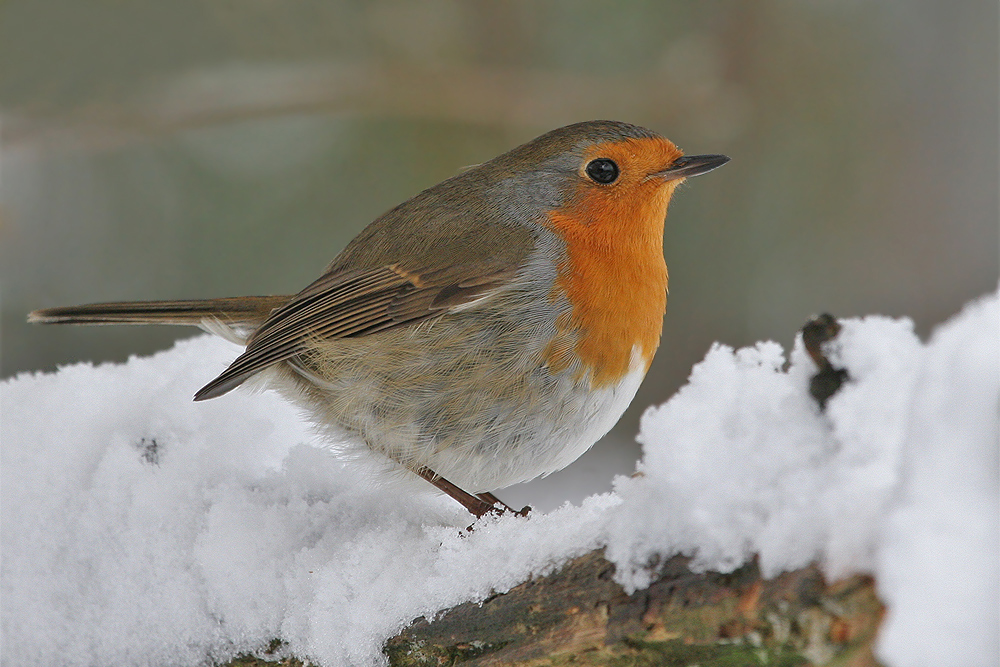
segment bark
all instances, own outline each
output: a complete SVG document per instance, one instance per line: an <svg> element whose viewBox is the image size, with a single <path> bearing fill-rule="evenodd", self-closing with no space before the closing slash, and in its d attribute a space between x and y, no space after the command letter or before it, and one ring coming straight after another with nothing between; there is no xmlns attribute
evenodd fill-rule
<svg viewBox="0 0 1000 667"><path fill-rule="evenodd" d="M883 612L870 577L856 576L833 583L826 582L815 565L765 580L754 562L728 574L691 572L686 557L673 557L664 564L660 578L647 589L628 595L612 579L614 568L598 551L574 560L556 574L522 584L481 604L461 604L431 622L421 618L386 644L385 651L392 666L418 667L462 664L471 666L656 665L740 666L745 665L838 665L856 667L876 666L871 647Z"/></svg>

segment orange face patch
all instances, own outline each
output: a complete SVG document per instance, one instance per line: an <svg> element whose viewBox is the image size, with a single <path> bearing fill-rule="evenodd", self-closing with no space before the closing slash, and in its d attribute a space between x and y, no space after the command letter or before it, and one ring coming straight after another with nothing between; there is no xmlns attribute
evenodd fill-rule
<svg viewBox="0 0 1000 667"><path fill-rule="evenodd" d="M568 205L549 214L550 225L566 242L568 256L561 268L556 287L563 290L572 305L572 314L568 326L579 334L574 350L590 372L592 387L614 386L630 371L633 348L638 349L648 369L659 343L666 304L668 276L662 248L664 223L670 198L679 180L666 181L650 175L668 168L683 153L667 139L655 138L597 144L588 150L580 167L581 183ZM585 167L595 158L609 158L617 164L620 176L613 183L599 184L587 178Z"/></svg>

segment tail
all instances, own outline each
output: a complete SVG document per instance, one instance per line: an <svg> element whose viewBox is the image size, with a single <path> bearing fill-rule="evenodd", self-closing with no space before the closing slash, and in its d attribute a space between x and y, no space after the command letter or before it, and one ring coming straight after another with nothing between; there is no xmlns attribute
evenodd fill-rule
<svg viewBox="0 0 1000 667"><path fill-rule="evenodd" d="M27 316L30 323L103 325L120 324L154 324L198 326L214 333L222 333L219 328L234 331L251 331L260 326L273 310L291 299L290 295L276 296L257 296L196 300L133 302L117 302L45 309L33 311Z"/></svg>

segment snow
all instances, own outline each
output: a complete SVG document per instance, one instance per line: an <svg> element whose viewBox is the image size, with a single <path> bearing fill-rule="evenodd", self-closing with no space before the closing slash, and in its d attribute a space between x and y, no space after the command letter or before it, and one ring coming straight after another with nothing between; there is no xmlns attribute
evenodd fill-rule
<svg viewBox="0 0 1000 667"><path fill-rule="evenodd" d="M901 666L960 664L973 665L995 664L1000 661L999 614L1000 587L998 537L1000 533L1000 502L998 498L998 435L1000 312L996 299L976 305L935 333L923 365L915 371L915 390L910 401L901 470L902 482L884 526L877 568L881 595L890 607L880 642L880 656L888 663ZM942 638L938 641L914 640L925 637Z"/></svg>
<svg viewBox="0 0 1000 667"><path fill-rule="evenodd" d="M792 352L788 371L782 348L771 342L736 351L717 344L693 370L688 384L663 406L646 411L638 437L644 448L640 478L623 482L617 489L624 502L615 521L608 551L619 567L618 577L629 592L647 586L655 574L642 568L652 554L684 552L695 556L695 568L731 570L758 553L763 574L771 576L821 560L828 575L834 578L873 568L880 521L899 478L898 465L912 377L921 349L910 322L874 317L844 322L838 349L830 350L835 366L846 365L854 379L830 400L824 416L806 390L815 367L799 343ZM662 507L663 513L643 514L636 509Z"/></svg>
<svg viewBox="0 0 1000 667"><path fill-rule="evenodd" d="M908 321L874 317L848 321L828 352L835 364L847 366L851 379L821 412L806 391L814 368L799 341L789 355L772 342L736 351L717 344L693 370L689 383L665 404L646 411L638 437L645 451L636 476L616 478L614 491L548 512L484 519L467 533L471 518L452 500L401 485L377 486L360 468L333 455L292 407L270 392L236 392L216 401L193 404L190 393L226 366L239 350L223 340L205 337L179 343L171 350L120 365L74 365L49 375L22 375L0 383L0 587L3 665L194 665L264 648L275 637L287 642L286 650L324 665L384 665L381 644L416 618L504 590L602 545L617 568L617 579L630 591L649 584L658 555L690 553L698 568L733 569L756 552L767 575L819 561L831 578L862 571L874 574L889 611L878 642L879 658L889 667L997 665L1000 652L1000 467L997 436L1000 407L1000 303L995 293L971 304L922 344Z"/></svg>

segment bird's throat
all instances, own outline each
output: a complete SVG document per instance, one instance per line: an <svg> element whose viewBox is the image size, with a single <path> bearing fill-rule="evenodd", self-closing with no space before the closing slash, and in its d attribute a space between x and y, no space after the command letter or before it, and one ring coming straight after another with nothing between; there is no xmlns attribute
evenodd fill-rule
<svg viewBox="0 0 1000 667"><path fill-rule="evenodd" d="M549 213L550 227L566 241L567 256L561 267L556 287L566 295L572 306L570 316L559 323L562 335L572 334L573 349L589 375L591 387L616 386L634 366L633 350L637 350L646 371L659 344L666 304L668 276L662 248L663 226L672 186L649 182L649 188L626 197L611 198L583 193L572 208ZM548 350L549 365L559 365L559 350Z"/></svg>

